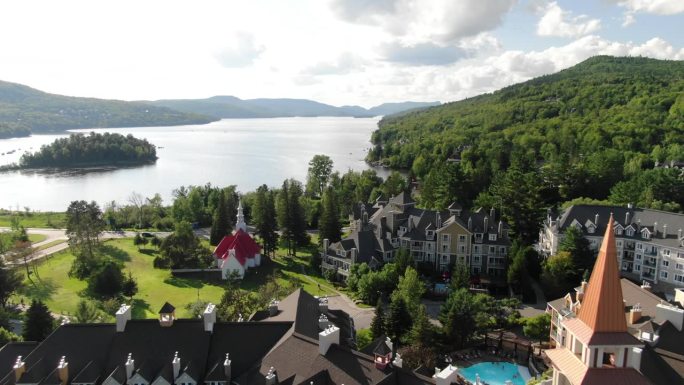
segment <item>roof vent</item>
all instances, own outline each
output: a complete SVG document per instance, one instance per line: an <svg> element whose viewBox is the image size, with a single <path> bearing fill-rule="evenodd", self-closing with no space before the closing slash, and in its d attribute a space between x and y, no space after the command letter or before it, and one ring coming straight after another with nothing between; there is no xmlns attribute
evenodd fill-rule
<svg viewBox="0 0 684 385"><path fill-rule="evenodd" d="M134 361L132 358L132 353L129 353L126 361L125 364L126 378L129 379L133 376L134 370Z"/></svg>
<svg viewBox="0 0 684 385"><path fill-rule="evenodd" d="M319 328L323 330L327 329L329 327L330 323L327 316L325 314L321 314L318 321Z"/></svg>
<svg viewBox="0 0 684 385"><path fill-rule="evenodd" d="M131 320L131 306L124 304L122 304L119 309L115 314L116 320L116 332L124 332L127 321Z"/></svg>
<svg viewBox="0 0 684 385"><path fill-rule="evenodd" d="M231 381L231 377L232 371L231 365L232 361L230 360L229 353L226 353L226 356L223 364L224 368L224 374L228 383L232 382Z"/></svg>

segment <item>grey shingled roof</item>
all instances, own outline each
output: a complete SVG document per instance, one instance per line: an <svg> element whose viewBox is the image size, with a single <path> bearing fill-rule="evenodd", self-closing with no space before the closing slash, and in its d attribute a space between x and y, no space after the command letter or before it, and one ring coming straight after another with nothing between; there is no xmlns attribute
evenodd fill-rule
<svg viewBox="0 0 684 385"><path fill-rule="evenodd" d="M617 238L635 239L641 239L641 229L646 228L653 233L655 223L657 223L658 236L652 236L649 242L669 247L681 247L681 243L677 238L678 229L684 229L684 214L673 213L658 210L615 206L583 205L574 205L565 210L559 219L557 224L558 230L562 232L575 221L581 224L584 233L586 233L585 224L589 221L594 222L597 213L599 217L598 224L594 223L596 227L594 234L600 236L605 233L605 227L612 212L616 223L626 227L631 224L637 231L633 237L627 237L625 233ZM667 237L662 237L663 225L667 225ZM625 222L629 213L629 223Z"/></svg>

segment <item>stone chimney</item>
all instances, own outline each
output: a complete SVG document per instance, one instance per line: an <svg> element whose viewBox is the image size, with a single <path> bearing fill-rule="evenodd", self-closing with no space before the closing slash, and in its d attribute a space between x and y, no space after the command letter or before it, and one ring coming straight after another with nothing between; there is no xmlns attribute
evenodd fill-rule
<svg viewBox="0 0 684 385"><path fill-rule="evenodd" d="M122 304L118 311L115 313L116 321L116 332L124 332L127 321L131 320L131 315L132 307L126 304Z"/></svg>
<svg viewBox="0 0 684 385"><path fill-rule="evenodd" d="M277 315L279 311L279 307L278 306L279 302L277 300L273 299L270 303L269 308L269 316L272 317Z"/></svg>
<svg viewBox="0 0 684 385"><path fill-rule="evenodd" d="M645 281L642 281L641 289L642 289L646 291L651 292L651 288L652 290L650 283L644 280Z"/></svg>
<svg viewBox="0 0 684 385"><path fill-rule="evenodd" d="M599 216L599 215L597 212L595 215L595 219L594 224L598 226Z"/></svg>
<svg viewBox="0 0 684 385"><path fill-rule="evenodd" d="M68 368L68 363L66 360L65 356L61 356L59 363L58 361L57 372L58 376L61 385L65 385L67 384L69 379Z"/></svg>
<svg viewBox="0 0 684 385"><path fill-rule="evenodd" d="M208 303L203 313L204 330L209 332L213 332L213 328L216 321L216 317L217 311L215 305L211 303Z"/></svg>
<svg viewBox="0 0 684 385"><path fill-rule="evenodd" d="M681 241L682 237L682 229L680 229L682 228L678 229L678 239L680 239Z"/></svg>
<svg viewBox="0 0 684 385"><path fill-rule="evenodd" d="M436 214L436 228L438 229L442 227L442 223L441 216L439 211L437 211Z"/></svg>
<svg viewBox="0 0 684 385"><path fill-rule="evenodd" d="M489 218L490 217L486 216L484 218L484 224L483 222L484 228L483 233L487 234L489 229Z"/></svg>
<svg viewBox="0 0 684 385"><path fill-rule="evenodd" d="M402 368L403 364L403 359L402 359L400 354L398 352L392 362L393 366L400 368Z"/></svg>
<svg viewBox="0 0 684 385"><path fill-rule="evenodd" d="M356 248L352 248L351 251L351 258L352 264L358 263L357 262L358 255L358 251Z"/></svg>
<svg viewBox="0 0 684 385"><path fill-rule="evenodd" d="M472 229L472 217L469 217L467 224L467 227L470 232Z"/></svg>
<svg viewBox="0 0 684 385"><path fill-rule="evenodd" d="M278 384L278 381L277 374L273 367L270 367L270 368L265 378L265 385L274 385Z"/></svg>
<svg viewBox="0 0 684 385"><path fill-rule="evenodd" d="M456 382L458 373L457 368L449 364L448 366L434 375L433 377L435 380L436 385L449 385L452 383Z"/></svg>
<svg viewBox="0 0 684 385"><path fill-rule="evenodd" d="M22 356L18 356L13 366L13 370L15 374L15 383L18 382L21 377L26 370L26 366L24 361L22 360Z"/></svg>
<svg viewBox="0 0 684 385"><path fill-rule="evenodd" d="M227 383L231 383L232 369L231 361L229 355L229 353L226 353L226 356L223 365L224 369L224 373Z"/></svg>
<svg viewBox="0 0 684 385"><path fill-rule="evenodd" d="M319 353L324 356L333 344L339 345L340 339L340 329L336 326L332 325L319 333Z"/></svg>
<svg viewBox="0 0 684 385"><path fill-rule="evenodd" d="M625 226L629 225L630 223L630 213L628 210L625 215Z"/></svg>
<svg viewBox="0 0 684 385"><path fill-rule="evenodd" d="M498 237L501 238L503 237L503 223L500 219L498 226Z"/></svg>
<svg viewBox="0 0 684 385"><path fill-rule="evenodd" d="M325 254L329 248L330 244L329 239L328 240L327 238L323 240L323 253Z"/></svg>
<svg viewBox="0 0 684 385"><path fill-rule="evenodd" d="M126 378L129 379L133 376L134 370L135 369L134 364L134 359L132 359L132 353L129 353L126 361L125 364Z"/></svg>
<svg viewBox="0 0 684 385"><path fill-rule="evenodd" d="M325 314L321 314L319 317L318 321L318 325L321 330L325 330L326 329L330 326L330 323L327 316Z"/></svg>
<svg viewBox="0 0 684 385"><path fill-rule="evenodd" d="M634 324L638 322L641 319L642 315L642 309L640 304L636 303L630 310L629 318L629 322L630 324Z"/></svg>
<svg viewBox="0 0 684 385"><path fill-rule="evenodd" d="M663 301L656 306L656 321L659 322L669 321L671 323L676 327L678 331L682 331L682 327L684 326L684 310Z"/></svg>
<svg viewBox="0 0 684 385"><path fill-rule="evenodd" d="M178 352L176 351L173 358L172 363L173 376L173 380L177 379L180 374L180 370L181 364L180 359L178 356Z"/></svg>
<svg viewBox="0 0 684 385"><path fill-rule="evenodd" d="M667 238L667 228L668 228L667 224L664 224L663 227L663 235L662 233L663 238Z"/></svg>
<svg viewBox="0 0 684 385"><path fill-rule="evenodd" d="M327 314L328 310L328 298L326 297L323 297L319 298L319 312L323 314Z"/></svg>
<svg viewBox="0 0 684 385"><path fill-rule="evenodd" d="M493 223L494 221L495 223L495 209L492 207L490 210L490 217Z"/></svg>
<svg viewBox="0 0 684 385"><path fill-rule="evenodd" d="M653 237L655 238L657 236L658 232L658 222L654 222L653 229Z"/></svg>

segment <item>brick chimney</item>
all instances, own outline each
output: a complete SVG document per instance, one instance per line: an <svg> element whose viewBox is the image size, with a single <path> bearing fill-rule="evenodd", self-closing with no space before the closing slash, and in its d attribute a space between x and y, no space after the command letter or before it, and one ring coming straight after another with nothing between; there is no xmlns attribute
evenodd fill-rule
<svg viewBox="0 0 684 385"><path fill-rule="evenodd" d="M129 379L133 376L134 370L135 369L134 362L135 362L132 358L132 353L129 353L126 361L125 364L126 378Z"/></svg>
<svg viewBox="0 0 684 385"><path fill-rule="evenodd" d="M227 383L231 383L232 367L231 363L232 363L229 356L229 353L226 353L226 356L223 365L224 369L224 373Z"/></svg>
<svg viewBox="0 0 684 385"><path fill-rule="evenodd" d="M630 324L634 324L638 322L641 319L642 315L642 310L641 306L638 302L630 310L629 318L629 322Z"/></svg>
<svg viewBox="0 0 684 385"><path fill-rule="evenodd" d="M324 356L333 344L339 344L340 340L340 329L336 326L332 325L319 333L319 353Z"/></svg>
<svg viewBox="0 0 684 385"><path fill-rule="evenodd" d="M174 355L174 357L172 361L173 379L174 381L180 374L180 370L181 364L180 359L178 356L178 352L176 351Z"/></svg>
<svg viewBox="0 0 684 385"><path fill-rule="evenodd" d="M18 382L21 377L26 370L26 366L24 361L22 360L22 356L18 356L13 367L13 368L15 375L15 383Z"/></svg>
<svg viewBox="0 0 684 385"><path fill-rule="evenodd" d="M215 305L211 303L208 303L203 313L204 326L204 330L209 332L213 332L213 328L216 321L216 315L217 311Z"/></svg>
<svg viewBox="0 0 684 385"><path fill-rule="evenodd" d="M116 320L116 332L124 332L127 321L131 321L131 306L124 304L122 304L119 309L115 314Z"/></svg>

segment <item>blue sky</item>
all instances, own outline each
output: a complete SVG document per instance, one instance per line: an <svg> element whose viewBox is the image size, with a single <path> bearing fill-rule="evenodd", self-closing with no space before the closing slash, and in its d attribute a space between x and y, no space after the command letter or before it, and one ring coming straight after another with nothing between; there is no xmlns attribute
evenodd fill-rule
<svg viewBox="0 0 684 385"><path fill-rule="evenodd" d="M173 98L200 98L215 95L232 95L243 98L264 97L309 98L336 105L371 105L407 100L444 102L462 99L566 68L596 54L644 56L665 59L684 60L684 0L263 0L239 1L205 0L197 3L178 0L105 0L96 2L83 0L1 2L0 79L24 84L53 93L130 100Z"/></svg>

